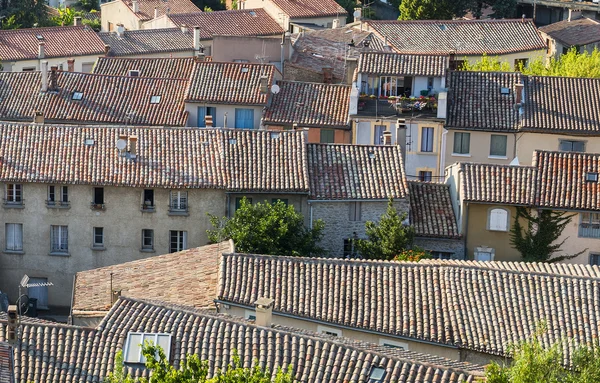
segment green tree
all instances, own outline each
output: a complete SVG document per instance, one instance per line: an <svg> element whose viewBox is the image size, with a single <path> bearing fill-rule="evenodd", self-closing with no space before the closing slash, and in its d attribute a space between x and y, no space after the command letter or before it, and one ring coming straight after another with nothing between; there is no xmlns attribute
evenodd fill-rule
<svg viewBox="0 0 600 383"><path fill-rule="evenodd" d="M86 12L97 11L99 10L99 4L98 0L81 0L76 3L75 2L75 7L79 10Z"/></svg>
<svg viewBox="0 0 600 383"><path fill-rule="evenodd" d="M529 75L553 76L576 77L600 78L600 52L596 47L591 53L585 52L579 53L576 48L571 48L567 53L562 55L557 58L551 58L549 62L541 58L532 61L527 67L522 70L523 73Z"/></svg>
<svg viewBox="0 0 600 383"><path fill-rule="evenodd" d="M267 202L252 204L244 197L234 215L231 219L217 217L209 214L210 221L214 229L207 231L209 240L213 242L219 242L226 239L232 239L239 251L249 253L268 254L292 256L320 256L325 254L324 250L317 245L323 236L324 223L320 220L314 221L312 230L304 225L304 219L303 215L295 211L294 207L279 200L272 204Z"/></svg>
<svg viewBox="0 0 600 383"><path fill-rule="evenodd" d="M399 214L397 210L393 205L393 200L390 199L387 210L377 223L370 221L366 222L365 226L367 239L355 239L355 245L357 250L365 259L376 259L391 260L403 252L411 247L414 237L414 228L403 223L407 217L407 213Z"/></svg>
<svg viewBox="0 0 600 383"><path fill-rule="evenodd" d="M0 0L0 18L2 18L2 29L31 28L37 26L46 26L51 24L48 15L45 2L44 0L20 0L16 1Z"/></svg>
<svg viewBox="0 0 600 383"><path fill-rule="evenodd" d="M73 25L75 14L75 12L70 8L68 7L64 8L60 7L56 10L58 10L59 16L54 17L53 19L56 24L60 26L69 26Z"/></svg>
<svg viewBox="0 0 600 383"><path fill-rule="evenodd" d="M568 237L559 242L557 242L566 226L570 223L574 215L569 215L565 212L559 212L548 210L539 210L536 215L532 213L531 209L523 207L517 207L517 212L510 233L510 237L511 245L520 252L524 262L542 262L553 263L574 258L583 253L586 249L572 255L568 255L564 254L559 256L553 257L556 253L562 252L561 247L566 241ZM522 225L522 221L526 222L525 226Z"/></svg>
<svg viewBox="0 0 600 383"><path fill-rule="evenodd" d="M217 370L213 378L207 378L209 369L208 361L201 361L197 355L193 354L187 356L185 361L181 365L179 369L174 368L168 361L164 352L161 348L150 343L143 344L142 352L146 360L145 366L149 370L150 379L144 378L134 379L126 374L121 350L117 352L114 371L103 382L108 383L233 383L293 383L293 378L291 365L286 373L279 368L273 380L269 370L260 368L257 362L255 368L243 368L238 353L234 349L233 363L223 370Z"/></svg>
<svg viewBox="0 0 600 383"><path fill-rule="evenodd" d="M226 9L226 6L225 1L217 0L192 0L192 1L198 8L203 9L208 8L215 11L224 10Z"/></svg>
<svg viewBox="0 0 600 383"><path fill-rule="evenodd" d="M456 12L453 6L454 2L446 0L402 0L399 7L400 13L399 20L433 20L452 19L455 15Z"/></svg>
<svg viewBox="0 0 600 383"><path fill-rule="evenodd" d="M464 71L473 71L494 72L499 71L508 72L512 71L509 63L505 61L501 61L498 56L491 57L483 54L482 58L474 63L471 64L465 56L464 62L460 69Z"/></svg>

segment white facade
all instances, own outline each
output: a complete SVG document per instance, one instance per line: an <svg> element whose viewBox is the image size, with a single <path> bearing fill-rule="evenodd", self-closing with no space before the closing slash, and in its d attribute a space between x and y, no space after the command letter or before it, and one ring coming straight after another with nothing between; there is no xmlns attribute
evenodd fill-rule
<svg viewBox="0 0 600 383"><path fill-rule="evenodd" d="M48 67L57 66L62 70L66 71L68 70L67 59L74 59L74 71L87 73L91 72L94 65L98 57L103 56L103 54L99 54L97 55L78 56L37 59L29 60L7 61L0 61L2 67L2 71L7 72L34 71L40 71L41 61L48 61Z"/></svg>
<svg viewBox="0 0 600 383"><path fill-rule="evenodd" d="M101 10L101 30L104 32L116 30L116 24L123 24L125 30L141 30L142 22L125 3L119 0L115 0L107 3L101 4L100 8Z"/></svg>

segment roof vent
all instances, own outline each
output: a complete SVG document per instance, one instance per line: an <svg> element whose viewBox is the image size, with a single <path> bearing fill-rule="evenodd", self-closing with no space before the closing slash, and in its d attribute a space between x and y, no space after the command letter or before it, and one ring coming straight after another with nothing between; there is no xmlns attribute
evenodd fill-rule
<svg viewBox="0 0 600 383"><path fill-rule="evenodd" d="M375 152L372 150L370 150L368 154L369 156L369 158L374 159L375 157Z"/></svg>
<svg viewBox="0 0 600 383"><path fill-rule="evenodd" d="M242 67L241 70L242 73L247 73L249 70L249 68L247 67Z"/></svg>
<svg viewBox="0 0 600 383"><path fill-rule="evenodd" d="M249 14L254 17L256 17L257 16L255 11L250 11Z"/></svg>
<svg viewBox="0 0 600 383"><path fill-rule="evenodd" d="M586 175L586 181L589 182L598 182L598 173L596 172L587 172Z"/></svg>
<svg viewBox="0 0 600 383"><path fill-rule="evenodd" d="M85 145L88 146L93 146L95 144L95 140L92 138L86 138L84 142Z"/></svg>
<svg viewBox="0 0 600 383"><path fill-rule="evenodd" d="M140 71L138 70L129 70L128 72L128 76L133 77L139 77L140 75Z"/></svg>
<svg viewBox="0 0 600 383"><path fill-rule="evenodd" d="M235 138L230 138L229 140L229 144L234 145L238 142L237 141Z"/></svg>
<svg viewBox="0 0 600 383"><path fill-rule="evenodd" d="M502 93L500 94L504 94L506 95L510 94L510 89L505 87L502 87L500 91Z"/></svg>

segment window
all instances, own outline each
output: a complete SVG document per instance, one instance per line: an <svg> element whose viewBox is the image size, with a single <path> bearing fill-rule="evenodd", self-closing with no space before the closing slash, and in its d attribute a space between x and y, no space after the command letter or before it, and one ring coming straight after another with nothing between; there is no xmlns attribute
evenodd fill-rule
<svg viewBox="0 0 600 383"><path fill-rule="evenodd" d="M181 251L187 248L187 231L170 231L170 245L169 252L171 253Z"/></svg>
<svg viewBox="0 0 600 383"><path fill-rule="evenodd" d="M519 71L520 70L527 67L528 63L528 59L526 58L521 58L519 59L515 59L514 62L514 69Z"/></svg>
<svg viewBox="0 0 600 383"><path fill-rule="evenodd" d="M68 252L68 230L67 226L63 226L51 225L51 252L56 253L64 253Z"/></svg>
<svg viewBox="0 0 600 383"><path fill-rule="evenodd" d="M272 204L276 204L276 203L280 202L284 203L285 206L288 206L289 202L288 204L288 199L273 198L272 200Z"/></svg>
<svg viewBox="0 0 600 383"><path fill-rule="evenodd" d="M140 71L138 70L129 70L128 72L128 76L133 77L139 77L140 75Z"/></svg>
<svg viewBox="0 0 600 383"><path fill-rule="evenodd" d="M581 213L580 216L579 237L590 238L600 238L600 213Z"/></svg>
<svg viewBox="0 0 600 383"><path fill-rule="evenodd" d="M14 223L7 223L5 227L5 249L8 251L23 251L23 237L22 224Z"/></svg>
<svg viewBox="0 0 600 383"><path fill-rule="evenodd" d="M421 140L421 152L433 152L433 146L434 138L433 136L434 132L434 128L430 127L423 127L422 129Z"/></svg>
<svg viewBox="0 0 600 383"><path fill-rule="evenodd" d="M93 247L97 247L101 248L104 247L104 232L102 227L94 227L93 230Z"/></svg>
<svg viewBox="0 0 600 383"><path fill-rule="evenodd" d="M73 92L72 96L72 100L81 100L83 95L83 93L81 92Z"/></svg>
<svg viewBox="0 0 600 383"><path fill-rule="evenodd" d="M349 205L349 220L352 221L361 221L361 203L359 202L350 202Z"/></svg>
<svg viewBox="0 0 600 383"><path fill-rule="evenodd" d="M254 109L247 109L235 108L235 129L254 129Z"/></svg>
<svg viewBox="0 0 600 383"><path fill-rule="evenodd" d="M206 127L206 117L210 115L213 119L213 124L216 118L216 108L214 107L208 107L202 106L197 108L198 116L197 126L200 127Z"/></svg>
<svg viewBox="0 0 600 383"><path fill-rule="evenodd" d="M104 208L104 188L102 187L95 187L93 190L93 200L91 204L91 208L95 210L103 210Z"/></svg>
<svg viewBox="0 0 600 383"><path fill-rule="evenodd" d="M432 90L434 87L434 77L428 77L427 80L427 88L428 90Z"/></svg>
<svg viewBox="0 0 600 383"><path fill-rule="evenodd" d="M143 193L143 200L142 209L145 210L152 210L154 207L154 190L152 189L145 189Z"/></svg>
<svg viewBox="0 0 600 383"><path fill-rule="evenodd" d="M586 181L589 182L598 182L598 173L592 172L587 172L586 175Z"/></svg>
<svg viewBox="0 0 600 383"><path fill-rule="evenodd" d="M383 136L386 129L385 125L375 125L374 128L374 145L382 145L384 144L384 140Z"/></svg>
<svg viewBox="0 0 600 383"><path fill-rule="evenodd" d="M335 139L335 137L334 139L335 134L334 130L326 129L321 129L320 132L320 143L334 143Z"/></svg>
<svg viewBox="0 0 600 383"><path fill-rule="evenodd" d="M183 191L171 191L170 196L170 211L187 211L188 207L188 203L187 192Z"/></svg>
<svg viewBox="0 0 600 383"><path fill-rule="evenodd" d="M488 230L493 231L508 231L508 223L509 215L507 210L500 208L494 208L489 211L488 222Z"/></svg>
<svg viewBox="0 0 600 383"><path fill-rule="evenodd" d="M492 134L490 144L490 156L495 157L506 157L507 145L507 135L496 135Z"/></svg>
<svg viewBox="0 0 600 383"><path fill-rule="evenodd" d="M159 95L154 95L152 96L151 97L150 104L159 104L161 100L161 96Z"/></svg>
<svg viewBox="0 0 600 383"><path fill-rule="evenodd" d="M590 255L590 265L600 266L600 254L596 254L592 253Z"/></svg>
<svg viewBox="0 0 600 383"><path fill-rule="evenodd" d="M419 180L425 182L431 182L432 180L432 172L430 171L419 171Z"/></svg>
<svg viewBox="0 0 600 383"><path fill-rule="evenodd" d="M154 240L153 242L154 236L154 231L151 229L143 229L142 232L142 250L154 250Z"/></svg>
<svg viewBox="0 0 600 383"><path fill-rule="evenodd" d="M84 73L91 73L94 65L93 61L88 63L82 63L82 70L80 70Z"/></svg>
<svg viewBox="0 0 600 383"><path fill-rule="evenodd" d="M241 206L242 201L244 197L237 197L235 201L235 210L238 210ZM252 204L252 198L248 198L246 197L247 202L250 204Z"/></svg>
<svg viewBox="0 0 600 383"><path fill-rule="evenodd" d="M434 259L448 260L454 258L454 253L449 252L437 251L430 251L430 253Z"/></svg>
<svg viewBox="0 0 600 383"><path fill-rule="evenodd" d="M245 310L245 318L249 320L255 321L256 319L256 312L252 310Z"/></svg>
<svg viewBox="0 0 600 383"><path fill-rule="evenodd" d="M343 254L344 258L355 258L357 255L357 251L354 245L354 240L353 238L343 239Z"/></svg>
<svg viewBox="0 0 600 383"><path fill-rule="evenodd" d="M159 346L163 349L167 360L170 360L171 338L171 334L151 333L136 333L130 332L128 334L124 350L124 363L137 363L142 364L146 362L145 358L142 353L142 347L145 342L152 342L152 344Z"/></svg>
<svg viewBox="0 0 600 383"><path fill-rule="evenodd" d="M317 328L317 332L321 334L324 334L332 336L341 337L342 335L342 331L338 329L325 326L318 325Z"/></svg>
<svg viewBox="0 0 600 383"><path fill-rule="evenodd" d="M454 143L453 154L470 154L470 133L454 132Z"/></svg>
<svg viewBox="0 0 600 383"><path fill-rule="evenodd" d="M8 204L17 204L19 205L23 203L22 192L22 184L7 184L6 187L6 193L5 202Z"/></svg>
<svg viewBox="0 0 600 383"><path fill-rule="evenodd" d="M26 67L22 68L22 71L25 72L32 72L36 70L36 68L34 67Z"/></svg>
<svg viewBox="0 0 600 383"><path fill-rule="evenodd" d="M392 340L384 339L380 339L379 344L379 345L387 347L400 349L403 350L408 350L408 344L403 342L400 342Z"/></svg>
<svg viewBox="0 0 600 383"><path fill-rule="evenodd" d="M386 371L384 368L376 366L372 366L369 376L369 382L376 383L378 383L384 381L386 375Z"/></svg>
<svg viewBox="0 0 600 383"><path fill-rule="evenodd" d="M581 152L585 152L585 141L562 140L561 140L559 140L559 150L562 151Z"/></svg>
<svg viewBox="0 0 600 383"><path fill-rule="evenodd" d="M47 205L50 206L64 205L68 205L68 186L60 186L50 185L48 188L48 196Z"/></svg>

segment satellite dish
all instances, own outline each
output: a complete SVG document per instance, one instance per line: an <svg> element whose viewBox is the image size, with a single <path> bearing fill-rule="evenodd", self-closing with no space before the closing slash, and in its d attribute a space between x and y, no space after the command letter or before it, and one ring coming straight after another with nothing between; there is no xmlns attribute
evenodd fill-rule
<svg viewBox="0 0 600 383"><path fill-rule="evenodd" d="M117 149L120 150L124 150L126 148L127 144L127 142L123 139L119 139L116 144Z"/></svg>
<svg viewBox="0 0 600 383"><path fill-rule="evenodd" d="M361 16L361 12L359 10L355 10L357 11L354 11L353 15L356 19L356 17L360 17Z"/></svg>
<svg viewBox="0 0 600 383"><path fill-rule="evenodd" d="M274 94L278 94L280 92L280 88L277 84L273 84L271 88L271 92Z"/></svg>

